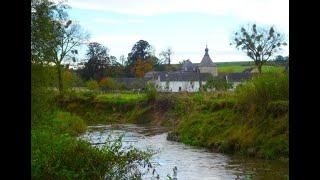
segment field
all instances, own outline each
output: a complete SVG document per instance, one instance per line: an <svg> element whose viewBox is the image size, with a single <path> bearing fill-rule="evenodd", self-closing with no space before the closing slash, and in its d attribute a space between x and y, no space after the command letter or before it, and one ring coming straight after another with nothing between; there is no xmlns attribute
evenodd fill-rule
<svg viewBox="0 0 320 180"><path fill-rule="evenodd" d="M221 63L217 63L218 67L218 72L221 73L235 73L242 72L247 69L254 67L254 63L252 62L223 62ZM262 72L282 72L284 69L284 67L278 66L272 66L264 65L266 66L262 66Z"/></svg>

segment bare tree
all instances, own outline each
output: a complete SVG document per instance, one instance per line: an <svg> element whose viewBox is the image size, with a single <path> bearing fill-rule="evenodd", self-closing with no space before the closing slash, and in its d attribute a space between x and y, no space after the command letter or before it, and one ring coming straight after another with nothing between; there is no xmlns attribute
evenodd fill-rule
<svg viewBox="0 0 320 180"><path fill-rule="evenodd" d="M124 66L126 59L124 55L121 55L120 58L121 65Z"/></svg>
<svg viewBox="0 0 320 180"><path fill-rule="evenodd" d="M59 31L59 35L57 38L58 45L57 46L53 51L54 51L54 56L53 63L56 65L58 74L58 84L59 92L61 93L63 92L63 88L62 71L61 73L62 67L62 63L73 60L75 63L75 57L78 53L78 52L77 48L88 40L89 36L88 34L84 33L81 29L80 25L75 23L73 24L71 20L66 21L60 20L57 24L57 31Z"/></svg>
<svg viewBox="0 0 320 180"><path fill-rule="evenodd" d="M172 48L169 47L165 50L163 51L158 55L162 57L162 61L169 64L171 63L171 56L173 53Z"/></svg>
<svg viewBox="0 0 320 180"><path fill-rule="evenodd" d="M273 54L281 50L281 46L284 46L288 44L284 40L284 35L275 31L274 27L266 28L257 28L256 24L251 25L253 26L249 25L246 29L245 27L241 27L240 32L236 32L232 41L231 45L235 45L239 49L246 52L249 57L254 60L255 63L258 68L259 73L261 74L261 69L262 65L266 63Z"/></svg>

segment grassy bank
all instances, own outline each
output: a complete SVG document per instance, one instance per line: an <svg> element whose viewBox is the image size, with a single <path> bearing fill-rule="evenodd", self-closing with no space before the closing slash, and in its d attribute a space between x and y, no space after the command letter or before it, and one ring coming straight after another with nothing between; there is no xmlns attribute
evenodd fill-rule
<svg viewBox="0 0 320 180"><path fill-rule="evenodd" d="M284 159L288 158L288 78L286 74L269 74L258 77L244 85L238 87L234 93L222 93L210 94L200 93L192 95L188 94L180 96L176 101L177 103L173 112L177 119L176 128L169 134L168 138L174 140L180 141L187 144L206 147L212 150L220 152L242 154L240 155L250 156L268 159Z"/></svg>
<svg viewBox="0 0 320 180"><path fill-rule="evenodd" d="M88 121L75 113L70 112L59 106L59 102L61 97L57 99L54 91L47 87L55 80L48 72L47 67L32 65L31 117L32 121L31 138L31 171L32 179L123 179L127 177L136 178L140 176L139 171L136 171L138 167L146 164L150 164L149 159L151 155L150 152L143 152L133 148L125 151L121 149L121 138L113 143L108 143L102 148L94 147L87 142L77 138L81 133L85 132ZM92 95L87 94L87 96L75 97L78 101L86 103L92 103L88 99L92 99ZM65 99L66 102L71 99ZM69 97L65 96L62 99Z"/></svg>
<svg viewBox="0 0 320 180"><path fill-rule="evenodd" d="M139 94L129 93L122 94L116 93L97 94L91 93L71 93L60 102L65 111L69 111L83 118L89 123L148 123L166 126L170 127L173 131L168 135L168 139L180 141L187 144L206 147L214 151L237 154L268 159L287 159L288 153L288 75L281 73L268 73L249 81L246 84L238 86L235 92L219 92L207 93L203 92L195 93L163 94L159 94L152 100L144 93Z"/></svg>

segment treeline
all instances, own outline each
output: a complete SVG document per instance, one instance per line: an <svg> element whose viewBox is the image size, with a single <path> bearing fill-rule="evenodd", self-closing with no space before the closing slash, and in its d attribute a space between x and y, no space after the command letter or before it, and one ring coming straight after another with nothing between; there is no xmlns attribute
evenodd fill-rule
<svg viewBox="0 0 320 180"><path fill-rule="evenodd" d="M118 61L116 57L109 54L109 49L101 44L96 42L89 43L85 61L79 68L76 72L85 80L94 80L99 81L105 77L143 77L146 72L153 70L157 70L157 71L165 69L164 60L159 58L154 54L154 50L148 42L144 40L140 40L133 45L132 52L128 53L128 57L126 58L122 55Z"/></svg>
<svg viewBox="0 0 320 180"><path fill-rule="evenodd" d="M105 46L97 42L89 42L89 36L79 24L70 19L66 11L69 7L63 3L55 3L48 0L32 0L31 5L31 60L33 65L49 66L55 68L55 75L54 79L56 79L59 92L62 94L65 88L64 85L65 72L69 72L76 76L84 82L89 80L93 80L100 82L103 78L126 77L143 77L146 72L153 70L165 70L170 69L171 55L174 53L170 47L160 53L158 58L155 54L154 48L145 40L140 40L133 45L131 52L129 52L127 58L123 55L118 59L109 53L109 49ZM78 55L78 49L84 45L88 43L85 58L79 60ZM75 70L68 69L73 63L78 63L79 69Z"/></svg>

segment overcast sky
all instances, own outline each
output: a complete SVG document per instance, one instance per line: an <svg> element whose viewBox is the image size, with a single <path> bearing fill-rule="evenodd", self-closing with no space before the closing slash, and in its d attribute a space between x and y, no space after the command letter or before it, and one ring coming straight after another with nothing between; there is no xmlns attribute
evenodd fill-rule
<svg viewBox="0 0 320 180"><path fill-rule="evenodd" d="M172 63L177 63L184 59L189 59L195 63L201 62L206 44L208 45L210 57L214 62L231 61L239 61L250 60L244 53L229 45L232 35L241 25L251 23L256 23L263 26L274 25L277 30L289 37L289 0L68 0L67 4L72 8L68 10L70 18L77 21L90 35L90 41L101 43L110 49L110 54L115 56L119 59L122 54L126 57L135 43L141 39L148 41L155 49L156 56L167 47L171 47L174 52L172 59ZM281 55L288 56L288 46L283 49ZM82 49L83 55L86 49Z"/></svg>

